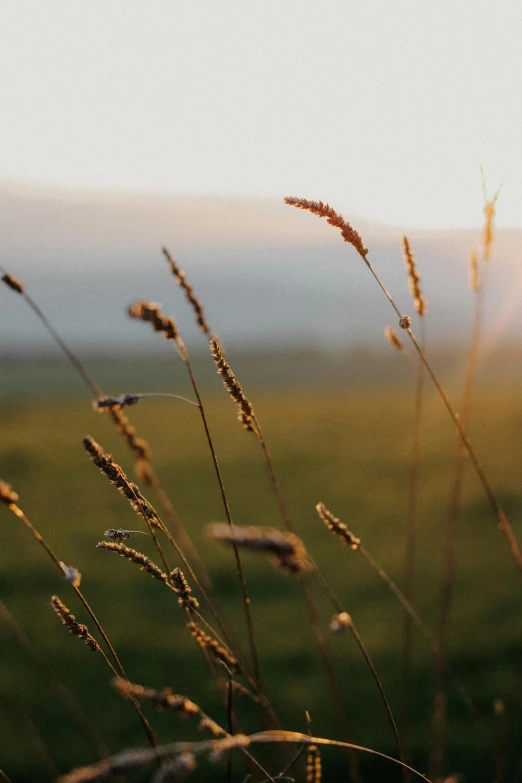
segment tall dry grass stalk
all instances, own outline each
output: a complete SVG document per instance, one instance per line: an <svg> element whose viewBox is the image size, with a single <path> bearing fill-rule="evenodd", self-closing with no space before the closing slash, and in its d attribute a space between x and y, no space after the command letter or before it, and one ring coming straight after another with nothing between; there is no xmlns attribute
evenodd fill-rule
<svg viewBox="0 0 522 783"><path fill-rule="evenodd" d="M424 401L424 367L419 355L417 359L417 369L414 394L410 471L408 487L406 530L404 562L404 592L407 600L411 603L414 597L414 589L417 543L419 483L422 431L422 421ZM413 707L413 677L412 670L413 648L413 634L412 619L409 613L405 612L403 622L403 634L402 647L403 733L407 750L411 754L412 715ZM427 309L426 301L422 291L416 260L408 239L405 235L402 240L403 255L409 282L409 288L419 320L420 328L420 345L424 352L426 345L426 334L425 317Z"/></svg>
<svg viewBox="0 0 522 783"><path fill-rule="evenodd" d="M210 342L210 352L225 387L238 408L238 419L246 431L254 433L260 446L272 490L286 531L293 536L294 531L289 512L263 433L259 420L256 415L252 404L245 394L241 385L237 380L225 356L221 345L215 336ZM306 608L316 647L324 669L332 702L337 714L343 737L350 743L353 737L350 717L341 697L341 687L336 673L330 648L322 626L316 600L312 592L308 568L298 572L305 600ZM354 783L361 783L358 759L354 752L348 751L350 774Z"/></svg>
<svg viewBox="0 0 522 783"><path fill-rule="evenodd" d="M136 430L122 410L122 405L103 405L96 405L97 411L106 412L135 458L135 470L138 477L153 490L166 521L164 533L173 546L175 539L180 538L182 549L187 552L207 590L214 592L214 605L222 612L208 571L191 539L178 516L153 467L151 460L151 450L149 444L142 438L138 436ZM33 297L29 295L22 283L0 267L0 273L3 273L2 281L12 290L21 295L72 365L96 401L108 399L99 385L87 369L85 365L66 343L43 312ZM174 530L174 536L170 531L170 527Z"/></svg>
<svg viewBox="0 0 522 783"><path fill-rule="evenodd" d="M159 710L176 713L199 719L199 729L217 737L231 739L231 734L224 729L204 712L200 707L185 696L172 693L170 688L157 689L144 687L117 678L112 684L123 698L133 699L141 703L149 704ZM275 780L248 751L243 748L243 753L252 764L270 781Z"/></svg>
<svg viewBox="0 0 522 783"><path fill-rule="evenodd" d="M195 757L206 754L211 762L222 761L224 754L238 750L251 749L257 745L290 744L348 749L384 760L400 768L426 783L435 783L426 776L414 768L383 753L363 746L291 731L271 730L248 735L240 734L227 737L223 740L215 739L198 742L175 742L159 746L155 751L136 749L124 751L98 764L74 770L59 779L58 783L93 783L100 778L101 773L107 775L112 771L124 770L123 761L132 760L134 769L142 768L156 758L185 753L192 753ZM275 781L273 777L267 775L268 780Z"/></svg>
<svg viewBox="0 0 522 783"><path fill-rule="evenodd" d="M448 397L433 370L427 358L411 328L411 318L401 313L392 297L375 271L368 258L368 250L362 241L358 233L337 213L329 205L319 202L299 198L287 197L285 203L321 217L325 217L329 224L340 229L343 239L355 248L391 305L399 320L399 324L408 334L410 340L434 384L452 421L456 428L459 437L469 456L483 488L484 492L497 520L497 526L503 535L520 576L522 577L522 554L515 534L496 495L493 490L479 461L477 455L457 414L453 408Z"/></svg>
<svg viewBox="0 0 522 783"><path fill-rule="evenodd" d="M442 776L445 759L445 751L447 712L445 685L447 662L447 644L448 630L452 606L456 568L456 550L458 529L462 508L462 496L465 474L467 453L460 438L456 445L453 474L450 490L447 521L445 526L443 568L439 601L438 652L434 675L434 683L435 689L432 724L432 745L430 757L430 769L434 777ZM484 198L484 218L482 256L482 264L480 264L476 253L472 252L469 259L469 274L470 286L474 300L473 324L468 349L464 382L459 414L459 419L465 431L469 426L484 312L484 292L486 265L491 257L494 232L494 221L497 201L500 193L499 187L492 199L488 201L483 172L482 179Z"/></svg>
<svg viewBox="0 0 522 783"><path fill-rule="evenodd" d="M205 316L203 306L200 299L197 297L191 284L187 281L185 273L178 265L170 251L166 247L162 247L162 251L164 255L172 273L176 279L194 313L197 325L202 332L208 337L212 336L211 330L208 322Z"/></svg>
<svg viewBox="0 0 522 783"><path fill-rule="evenodd" d="M208 424L205 410L187 350L173 319L161 315L161 305L145 301L139 301L132 304L129 309L129 315L133 318L150 323L154 330L163 334L165 338L174 341L185 365L197 402L208 446L210 451L216 477L228 525L233 529L233 521L214 445ZM249 596L238 548L234 543L233 548L237 574L242 595L247 632L254 677L261 691L259 663Z"/></svg>
<svg viewBox="0 0 522 783"><path fill-rule="evenodd" d="M363 545L360 538L354 535L340 519L327 509L324 503L318 503L316 507L319 517L333 534L349 546L351 550L360 553L374 571L385 583L397 599L433 652L436 657L438 653L438 649L436 637L428 628L412 604L401 591L382 566L375 558ZM451 671L451 679L462 701L464 706L477 729L480 739L485 746L490 748L492 743L483 719L479 713L468 690L455 674Z"/></svg>
<svg viewBox="0 0 522 783"><path fill-rule="evenodd" d="M28 519L18 504L19 498L16 492L6 483L0 480L0 502L6 505L9 510L19 519L34 539L39 543L58 569L62 577L64 576L64 563L60 561L46 541ZM116 652L100 622L79 588L77 580L67 579L67 572L65 572L66 579L92 619L113 659L117 672L122 678L127 679L126 673ZM157 746L157 740L151 727L138 704L135 704L143 728L148 740L153 746Z"/></svg>

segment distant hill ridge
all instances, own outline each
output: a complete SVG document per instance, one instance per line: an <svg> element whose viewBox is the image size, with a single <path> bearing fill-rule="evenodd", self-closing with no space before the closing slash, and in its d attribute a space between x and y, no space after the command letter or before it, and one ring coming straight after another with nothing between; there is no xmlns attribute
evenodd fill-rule
<svg viewBox="0 0 522 783"><path fill-rule="evenodd" d="M288 207L281 200L222 197L180 197L82 192L0 183L0 209L1 223L0 264L23 280L54 322L74 344L129 349L138 346L160 350L158 343L140 324L129 324L124 309L134 297L159 300L193 337L192 318L160 254L161 244L169 246L200 294L213 327L229 342L267 346L312 343L334 345L380 340L384 326L395 318L361 261L326 222ZM473 301L467 285L467 257L469 248L480 243L480 213L476 230L408 232L417 260L428 304L431 339L466 339ZM522 230L500 230L497 234L488 295L491 322L503 316L507 333L514 335L520 322ZM405 312L412 312L400 247L401 229L357 220L339 204L334 204L361 233L377 269ZM21 314L20 303L8 290L0 290L0 352L49 344L34 318ZM328 196L310 192L309 197Z"/></svg>

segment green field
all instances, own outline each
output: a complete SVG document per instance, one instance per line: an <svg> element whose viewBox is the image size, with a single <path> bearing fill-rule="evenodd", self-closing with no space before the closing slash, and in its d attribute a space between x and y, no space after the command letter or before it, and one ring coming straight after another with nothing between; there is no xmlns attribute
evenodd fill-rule
<svg viewBox="0 0 522 783"><path fill-rule="evenodd" d="M360 556L341 545L318 520L314 506L321 500L352 529L397 582L401 584L412 417L412 394L409 384L348 387L320 376L315 383L247 389L262 424L296 528L353 619L373 659L401 728L401 608ZM141 526L125 499L101 476L83 451L82 438L91 433L133 477L132 458L106 416L92 412L88 399L77 394L47 396L43 377L37 394L5 395L0 402L1 428L0 476L19 492L21 507L64 562L76 566L83 573L82 590L103 623L132 681L156 687L167 686L190 697L219 722L225 723L225 712L173 594L123 559L94 547L106 528ZM468 470L458 547L458 574L449 648L450 658L500 745L505 744L511 765L520 753L521 710L515 715L522 612L517 573L475 476ZM0 509L0 596L54 671L70 688L113 752L144 742L132 705L115 695L105 663L65 631L48 605L55 592L86 623L85 612L38 545L5 506ZM305 710L310 711L316 736L342 738L306 617L299 582L274 570L265 559L243 555L259 647L264 686L285 728L306 731ZM175 400L146 400L128 411L132 422L152 446L154 463L179 515L201 553L246 651L241 601L231 552L204 538L204 526L224 516L197 410ZM48 780L26 720L33 720L61 772L94 759L88 746L5 626L0 624L1 735L0 766L14 781ZM443 539L456 437L447 415L430 388L427 399L423 444L415 605L427 624L436 628ZM217 380L204 390L211 425L235 523L282 526L256 441L236 423L236 410ZM522 405L519 389L484 385L475 402L472 436L492 484L520 536L522 455L520 448ZM350 636L330 637L355 742L395 755L393 739L376 687ZM477 783L493 780L492 759L453 691L449 691L448 773L462 773ZM413 765L426 771L432 709L432 657L421 637L415 636ZM147 715L162 741L202 737L189 722L148 710ZM384 762L360 758L366 781L400 780L400 772ZM348 780L343 752L330 749L322 754L326 780ZM190 780L226 780L224 766L202 766ZM237 706L246 730L260 726L256 710L242 702ZM126 542L158 560L154 548L143 535ZM493 714L494 699L506 701L505 731ZM327 624L334 612L320 595L322 620ZM246 773L238 760L233 780L242 781ZM265 756L273 774L281 768L275 759ZM143 375L138 364L135 386L143 388ZM297 767L293 777L303 781L303 768ZM169 549L171 568L179 563Z"/></svg>

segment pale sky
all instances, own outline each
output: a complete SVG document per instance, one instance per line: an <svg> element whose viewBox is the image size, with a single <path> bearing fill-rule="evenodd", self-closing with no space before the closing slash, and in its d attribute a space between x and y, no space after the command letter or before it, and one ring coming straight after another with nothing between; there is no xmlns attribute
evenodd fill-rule
<svg viewBox="0 0 522 783"><path fill-rule="evenodd" d="M472 227L481 223L480 165L484 165L491 192L503 181L497 224L522 228L522 4L518 1L466 0L260 0L0 0L0 180L77 188L174 194L214 194L282 197L287 194L326 200L348 214L413 228Z"/></svg>

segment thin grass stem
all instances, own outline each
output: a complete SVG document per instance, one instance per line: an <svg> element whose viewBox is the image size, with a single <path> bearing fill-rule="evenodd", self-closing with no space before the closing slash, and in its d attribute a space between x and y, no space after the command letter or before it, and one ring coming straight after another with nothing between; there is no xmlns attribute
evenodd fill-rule
<svg viewBox="0 0 522 783"><path fill-rule="evenodd" d="M393 298L375 271L367 256L368 250L363 244L361 238L346 222L342 217L329 207L321 202L313 202L302 199L286 198L286 203L311 212L322 217L327 217L329 224L340 228L344 240L352 244L364 262L397 315L401 326L407 331L411 342L420 357L442 400L456 428L464 447L469 455L489 503L497 519L497 527L503 534L520 576L522 578L522 554L515 534L496 496L491 487L482 467L462 425L447 396L410 326L411 319L402 315Z"/></svg>
<svg viewBox="0 0 522 783"><path fill-rule="evenodd" d="M407 508L406 537L404 560L404 593L409 602L413 601L414 591L417 539L420 456L422 429L422 421L424 398L424 380L425 370L420 358L417 358L417 371L414 394L413 423ZM403 732L406 738L405 746L411 754L412 715L413 699L412 667L413 649L412 617L406 611L403 620L402 658L403 722ZM424 350L426 337L425 332L425 318L423 314L419 316L421 333L421 343Z"/></svg>
<svg viewBox="0 0 522 783"><path fill-rule="evenodd" d="M109 661L109 664L116 675L128 679L118 656L107 635L94 612L77 586L71 583L72 588L89 614L102 637L117 667L117 672ZM40 544L57 567L62 575L64 574L62 564L53 551L16 503L12 502L7 504L10 511L19 519L20 519L36 541ZM157 740L151 727L138 704L133 702L138 713L147 738L154 748L157 744Z"/></svg>

